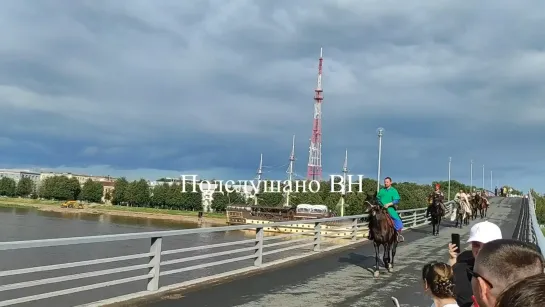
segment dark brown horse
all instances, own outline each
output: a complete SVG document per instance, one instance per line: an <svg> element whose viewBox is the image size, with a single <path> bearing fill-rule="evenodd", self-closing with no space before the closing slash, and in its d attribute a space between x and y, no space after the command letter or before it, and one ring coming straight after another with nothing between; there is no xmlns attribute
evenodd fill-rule
<svg viewBox="0 0 545 307"><path fill-rule="evenodd" d="M379 277L379 259L380 247L383 246L383 260L384 266L389 272L393 271L395 256L398 242L397 241L397 236L392 219L386 209L382 208L379 204L376 198L372 195L369 194L365 202L368 206L369 218L369 231L372 232L372 238L374 245L375 251L376 265L374 273L374 277Z"/></svg>
<svg viewBox="0 0 545 307"><path fill-rule="evenodd" d="M478 208L480 215L481 219L485 218L487 215L487 210L489 206L488 201L488 199L484 196L482 196L479 204Z"/></svg>
<svg viewBox="0 0 545 307"><path fill-rule="evenodd" d="M472 220L474 220L477 218L478 210L479 207L481 202L481 197L479 194L475 194L477 195L472 196L470 201L472 213Z"/></svg>

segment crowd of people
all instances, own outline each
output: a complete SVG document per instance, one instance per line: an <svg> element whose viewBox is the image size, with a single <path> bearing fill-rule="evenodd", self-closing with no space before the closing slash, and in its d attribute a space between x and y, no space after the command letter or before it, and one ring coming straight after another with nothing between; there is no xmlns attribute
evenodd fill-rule
<svg viewBox="0 0 545 307"><path fill-rule="evenodd" d="M512 239L503 239L501 230L496 224L486 221L475 224L471 229L468 241L470 250L457 253L462 248L450 243L448 247L449 255L449 263L431 262L425 265L422 270L422 279L425 292L433 299L433 307L527 307L545 306L545 273L544 258L536 245Z"/></svg>

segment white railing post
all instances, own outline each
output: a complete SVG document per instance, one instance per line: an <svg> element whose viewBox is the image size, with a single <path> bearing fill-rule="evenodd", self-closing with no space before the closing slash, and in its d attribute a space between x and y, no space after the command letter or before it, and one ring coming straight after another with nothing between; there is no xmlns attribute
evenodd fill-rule
<svg viewBox="0 0 545 307"><path fill-rule="evenodd" d="M358 224L357 226L358 219L356 218L354 218L352 222L352 226L351 229L352 231L351 236L351 240L356 242L357 238Z"/></svg>
<svg viewBox="0 0 545 307"><path fill-rule="evenodd" d="M264 228L262 227L257 227L256 230L256 236L254 256L255 256L254 261L254 266L258 267L262 266L263 260L263 248Z"/></svg>
<svg viewBox="0 0 545 307"><path fill-rule="evenodd" d="M319 252L321 247L320 248L321 238L321 222L316 222L314 228L314 234L313 249L315 252Z"/></svg>
<svg viewBox="0 0 545 307"><path fill-rule="evenodd" d="M417 225L417 212L418 211L414 210L413 215L413 227L416 227Z"/></svg>
<svg viewBox="0 0 545 307"><path fill-rule="evenodd" d="M149 263L150 264L149 271L152 275L152 276L148 278L147 289L149 291L157 291L159 288L160 266L161 250L162 241L162 237L152 237L151 240L150 252Z"/></svg>

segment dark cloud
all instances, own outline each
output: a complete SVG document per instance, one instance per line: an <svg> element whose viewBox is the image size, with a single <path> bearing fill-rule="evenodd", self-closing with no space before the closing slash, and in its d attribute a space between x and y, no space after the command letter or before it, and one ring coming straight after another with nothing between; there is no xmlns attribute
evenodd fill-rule
<svg viewBox="0 0 545 307"><path fill-rule="evenodd" d="M297 173L305 176L319 48L324 47L323 163L325 173L338 173L347 148L352 172L376 177L377 127L384 126L383 172L400 180L427 181L446 178L448 157L453 157L453 178L469 181L469 160L475 160L475 181L482 182L482 163L501 182L526 187L540 185L544 168L545 108L542 103L545 92L545 43L540 34L545 24L545 3L541 1L483 1L476 3L453 1L286 1L263 2L247 1L52 1L33 3L4 0L0 5L0 116L4 131L0 135L0 164L6 167L34 166L124 174L150 176L196 172L212 177L231 176L253 178L261 152L264 156L268 177L284 177L293 133L296 137Z"/></svg>

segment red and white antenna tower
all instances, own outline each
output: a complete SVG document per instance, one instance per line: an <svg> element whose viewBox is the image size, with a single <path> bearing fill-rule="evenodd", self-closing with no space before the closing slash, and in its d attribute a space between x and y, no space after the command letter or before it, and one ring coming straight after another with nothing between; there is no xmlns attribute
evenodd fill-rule
<svg viewBox="0 0 545 307"><path fill-rule="evenodd" d="M319 61L317 82L317 86L315 90L314 102L314 110L313 125L312 136L310 140L308 169L307 174L307 180L322 180L322 154L321 150L322 146L322 124L321 120L322 116L321 107L323 98L322 93L322 66L323 64L322 49L321 47Z"/></svg>

